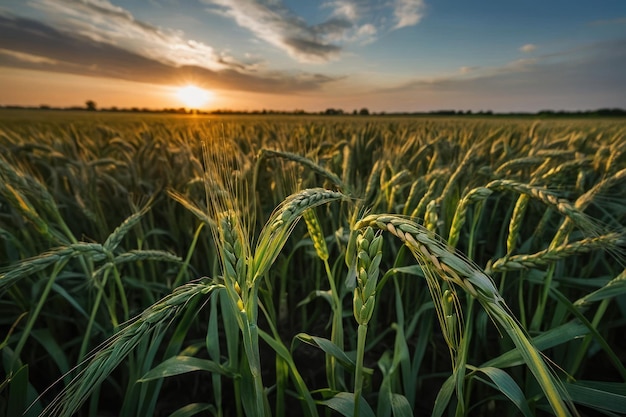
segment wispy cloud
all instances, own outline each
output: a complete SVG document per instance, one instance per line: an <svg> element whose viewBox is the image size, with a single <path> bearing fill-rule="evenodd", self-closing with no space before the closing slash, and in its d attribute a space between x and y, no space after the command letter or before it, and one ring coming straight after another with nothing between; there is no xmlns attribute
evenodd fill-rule
<svg viewBox="0 0 626 417"><path fill-rule="evenodd" d="M591 44L559 53L542 55L532 58L515 60L499 67L463 67L456 73L431 79L417 79L392 88L378 91L382 94L401 93L414 96L435 97L443 104L453 108L499 108L503 110L522 111L535 111L543 109L572 109L573 98L585 96L588 108L611 107L626 107L626 74L622 69L626 67L626 39ZM503 108L504 101L508 102L509 109ZM513 103L520 102L518 107Z"/></svg>
<svg viewBox="0 0 626 417"><path fill-rule="evenodd" d="M352 22L358 21L360 13L358 3L353 0L336 0L332 1L329 1L323 4L322 7L329 8L333 10L332 15L335 17L342 17Z"/></svg>
<svg viewBox="0 0 626 417"><path fill-rule="evenodd" d="M474 71L478 68L474 66L463 66L459 68L459 73L463 75L472 73Z"/></svg>
<svg viewBox="0 0 626 417"><path fill-rule="evenodd" d="M336 41L353 42L363 45L376 41L378 34L382 28L381 21L374 18L373 7L368 1L344 0L335 0L321 4L323 8L327 8L332 9L331 18L342 18L352 23L351 27L343 33L342 39L336 39Z"/></svg>
<svg viewBox="0 0 626 417"><path fill-rule="evenodd" d="M0 58L0 61L8 62L11 61L18 63L34 64L36 65L41 64L56 65L60 63L53 59L48 58L36 55L4 49L0 49L0 56L4 56L4 60Z"/></svg>
<svg viewBox="0 0 626 417"><path fill-rule="evenodd" d="M33 0L28 4L45 12L51 19L52 24L64 30L90 39L96 42L119 46L129 49L149 58L174 65L195 65L214 70L219 70L228 68L223 57L210 46L200 41L185 38L183 32L175 30L160 28L136 19L128 10L112 4L107 0ZM226 57L228 61L233 61L231 57Z"/></svg>
<svg viewBox="0 0 626 417"><path fill-rule="evenodd" d="M330 10L328 18L321 23L313 24L287 7L279 0L202 0L210 6L208 10L234 20L239 26L252 32L254 36L284 51L295 60L306 63L320 63L338 59L346 43L369 43L375 40L378 32L394 30L418 24L422 18L425 6L423 0L397 0L391 1L369 0L333 0L322 3L319 8Z"/></svg>
<svg viewBox="0 0 626 417"><path fill-rule="evenodd" d="M397 29L409 26L413 26L420 22L423 16L425 5L423 0L396 0L394 4L394 15L396 19L395 29Z"/></svg>
<svg viewBox="0 0 626 417"><path fill-rule="evenodd" d="M339 16L317 25L308 25L304 19L294 14L279 1L229 0L204 0L218 7L210 10L233 19L238 25L251 31L258 38L285 51L292 57L299 61L306 62L324 62L337 57L341 47L332 43L333 39L340 38L345 31L353 26L351 21Z"/></svg>
<svg viewBox="0 0 626 417"><path fill-rule="evenodd" d="M518 49L522 52L527 53L533 52L538 47L534 44L526 44L522 46Z"/></svg>
<svg viewBox="0 0 626 417"><path fill-rule="evenodd" d="M155 57L136 49L128 49L115 43L73 31L61 30L38 21L0 13L0 66L113 78L143 82L169 84L191 79L216 88L263 92L292 92L318 89L333 78L320 74L285 72L256 71L256 66L251 69L239 63L229 61L226 57L216 56L214 67L195 64L193 60L173 62Z"/></svg>

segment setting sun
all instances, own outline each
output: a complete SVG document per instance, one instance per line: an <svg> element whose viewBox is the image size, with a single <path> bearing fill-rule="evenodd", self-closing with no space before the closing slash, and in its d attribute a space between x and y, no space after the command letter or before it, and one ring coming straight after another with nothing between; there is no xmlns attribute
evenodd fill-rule
<svg viewBox="0 0 626 417"><path fill-rule="evenodd" d="M185 105L185 106L189 108L196 109L207 103L212 97L212 93L208 91L198 87L194 85L188 85L181 87L177 90L176 95Z"/></svg>

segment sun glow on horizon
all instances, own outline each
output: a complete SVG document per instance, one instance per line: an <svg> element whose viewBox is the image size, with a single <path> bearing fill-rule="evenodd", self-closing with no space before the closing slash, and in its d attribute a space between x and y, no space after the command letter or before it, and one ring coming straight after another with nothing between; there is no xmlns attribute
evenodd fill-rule
<svg viewBox="0 0 626 417"><path fill-rule="evenodd" d="M188 84L177 89L176 95L179 100L185 104L185 106L191 109L197 109L201 107L209 101L213 99L214 94L207 90L201 88L194 85Z"/></svg>

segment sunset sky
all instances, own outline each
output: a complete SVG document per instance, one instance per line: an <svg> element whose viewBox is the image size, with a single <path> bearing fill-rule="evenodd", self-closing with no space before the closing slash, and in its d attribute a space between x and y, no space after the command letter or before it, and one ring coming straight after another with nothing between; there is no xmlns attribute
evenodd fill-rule
<svg viewBox="0 0 626 417"><path fill-rule="evenodd" d="M192 84L208 91L202 109L260 110L264 109L321 111L331 106L349 111L366 107L371 111L490 110L496 111L583 110L613 107L626 108L626 0L534 0L520 1L486 0L319 0L3 0L0 4L0 105L20 105L83 106L86 100L94 100L99 107L182 107L179 88Z"/></svg>

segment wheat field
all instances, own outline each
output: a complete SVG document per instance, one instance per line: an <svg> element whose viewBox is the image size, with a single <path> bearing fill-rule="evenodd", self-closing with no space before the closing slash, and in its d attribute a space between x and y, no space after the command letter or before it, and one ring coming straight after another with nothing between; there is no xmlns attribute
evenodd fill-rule
<svg viewBox="0 0 626 417"><path fill-rule="evenodd" d="M614 118L319 116L180 116L3 110L0 121L0 415L29 416L322 416L623 415L626 411L626 120Z"/></svg>

